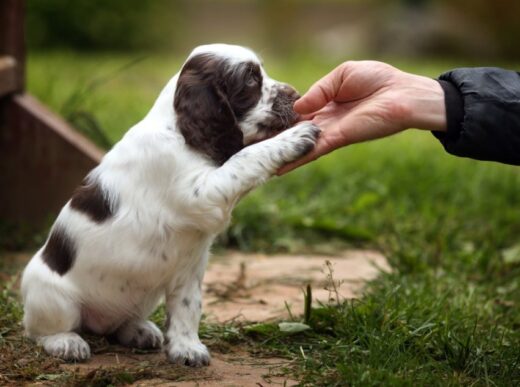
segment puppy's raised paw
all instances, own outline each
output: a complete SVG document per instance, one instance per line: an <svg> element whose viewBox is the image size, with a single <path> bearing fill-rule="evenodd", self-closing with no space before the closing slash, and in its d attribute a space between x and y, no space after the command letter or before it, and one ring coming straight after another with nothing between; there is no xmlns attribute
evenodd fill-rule
<svg viewBox="0 0 520 387"><path fill-rule="evenodd" d="M163 340L163 335L159 328L155 324L150 321L131 321L126 323L118 329L115 335L120 344L129 347L141 349L157 349L161 348Z"/></svg>
<svg viewBox="0 0 520 387"><path fill-rule="evenodd" d="M174 342L170 342L165 349L166 354L168 359L171 363L193 367L197 367L208 366L210 363L211 357L205 345L199 342L194 342L183 340L179 340Z"/></svg>
<svg viewBox="0 0 520 387"><path fill-rule="evenodd" d="M47 336L40 337L38 341L49 355L71 362L79 362L84 361L90 358L90 350L89 346L77 333L71 332L65 332Z"/></svg>
<svg viewBox="0 0 520 387"><path fill-rule="evenodd" d="M311 151L314 147L318 139L321 132L318 126L309 121L302 121L294 127L280 134L278 137L288 145L284 149L280 155L284 163L292 162L302 157Z"/></svg>

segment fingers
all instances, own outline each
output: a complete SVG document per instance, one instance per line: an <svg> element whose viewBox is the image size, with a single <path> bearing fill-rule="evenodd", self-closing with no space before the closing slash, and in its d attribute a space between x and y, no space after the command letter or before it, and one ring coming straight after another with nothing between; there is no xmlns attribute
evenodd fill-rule
<svg viewBox="0 0 520 387"><path fill-rule="evenodd" d="M294 169L317 159L339 148L347 145L366 141L372 139L382 137L391 134L392 131L385 130L371 115L362 114L356 113L351 113L342 117L342 120L325 120L321 121L318 116L314 121L320 128L321 133L316 145L312 151L300 159L284 166L278 170L277 175L283 175Z"/></svg>
<svg viewBox="0 0 520 387"><path fill-rule="evenodd" d="M328 102L333 101L339 90L343 81L342 70L342 66L339 66L327 75L312 85L308 91L298 100L294 103L294 110L300 114L309 114L315 112L325 106Z"/></svg>
<svg viewBox="0 0 520 387"><path fill-rule="evenodd" d="M300 114L309 114L318 110L325 106L329 101L333 100L334 95L334 91L330 84L330 82L325 80L320 80L319 82L313 85L305 95L295 102L294 107L293 106L294 111Z"/></svg>

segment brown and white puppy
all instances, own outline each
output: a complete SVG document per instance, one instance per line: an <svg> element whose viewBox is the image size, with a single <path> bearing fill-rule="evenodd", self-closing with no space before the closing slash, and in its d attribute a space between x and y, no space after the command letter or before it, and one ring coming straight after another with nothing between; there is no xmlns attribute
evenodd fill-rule
<svg viewBox="0 0 520 387"><path fill-rule="evenodd" d="M201 312L201 285L211 245L216 235L227 227L233 208L243 195L269 178L283 165L299 158L314 146L320 130L308 121L287 129L297 120L291 106L298 95L293 89L268 77L255 53L243 47L217 44L198 47L192 52L179 73L170 80L145 118L129 130L88 176L61 211L44 246L35 255L23 273L24 323L26 333L44 347L47 353L72 361L86 360L90 355L89 345L77 333L84 330L100 334L112 334L124 345L141 348L164 348L170 361L191 366L209 365L210 356L206 347L199 341L198 329ZM147 318L164 298L168 314L164 341L162 332Z"/></svg>

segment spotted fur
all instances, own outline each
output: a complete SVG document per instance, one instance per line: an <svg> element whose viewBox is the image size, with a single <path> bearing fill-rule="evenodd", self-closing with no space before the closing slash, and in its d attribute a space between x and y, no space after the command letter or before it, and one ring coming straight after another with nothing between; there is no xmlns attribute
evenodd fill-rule
<svg viewBox="0 0 520 387"><path fill-rule="evenodd" d="M48 240L32 259L22 275L25 333L43 346L47 353L72 361L86 360L90 355L89 347L77 332L82 330L116 337L122 344L140 348L162 348L171 362L192 366L202 366L210 363L209 350L199 341L198 330L201 313L201 285L211 245L216 235L227 227L233 209L241 197L273 175L281 166L300 157L315 144L319 130L309 122L294 124L296 117L291 107L297 94L293 89L268 77L254 53L242 47L217 44L195 48L180 71L170 80L145 118L130 129L91 173L58 215ZM164 334L147 319L164 297L168 318Z"/></svg>

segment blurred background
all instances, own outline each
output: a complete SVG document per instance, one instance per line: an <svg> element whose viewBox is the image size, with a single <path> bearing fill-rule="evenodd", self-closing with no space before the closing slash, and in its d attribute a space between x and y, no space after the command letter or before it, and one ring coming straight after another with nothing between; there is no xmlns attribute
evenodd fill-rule
<svg viewBox="0 0 520 387"><path fill-rule="evenodd" d="M133 50L183 52L198 44L210 41L223 41L251 46L258 50L287 55L304 50L338 60L354 56L428 56L432 57L445 56L484 59L514 59L520 56L518 15L520 11L520 2L513 0L386 0L233 0L222 1L200 0L158 0L150 1L128 0L76 0L73 7L67 0L28 0L28 29L30 46L35 49L57 49L126 51Z"/></svg>

